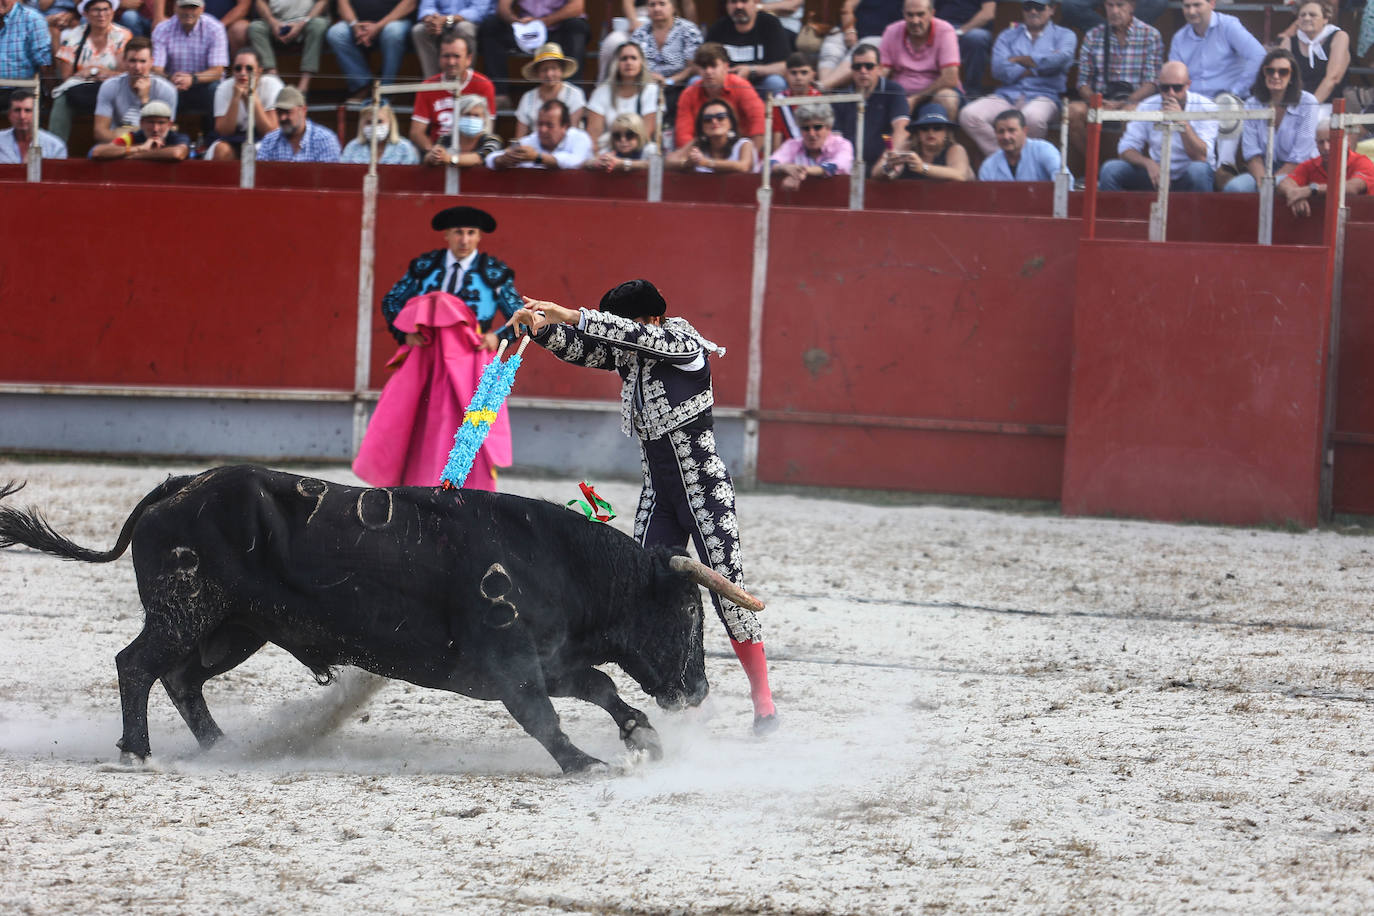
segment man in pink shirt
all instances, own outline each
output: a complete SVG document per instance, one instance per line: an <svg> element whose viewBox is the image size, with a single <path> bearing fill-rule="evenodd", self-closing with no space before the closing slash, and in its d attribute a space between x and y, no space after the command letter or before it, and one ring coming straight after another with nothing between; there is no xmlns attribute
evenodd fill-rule
<svg viewBox="0 0 1374 916"><path fill-rule="evenodd" d="M884 30L880 46L880 54L889 78L902 87L913 110L930 101L941 103L951 119L955 119L965 98L959 76L960 59L956 29L947 22L935 18L932 0L903 0L903 21L893 23Z"/></svg>

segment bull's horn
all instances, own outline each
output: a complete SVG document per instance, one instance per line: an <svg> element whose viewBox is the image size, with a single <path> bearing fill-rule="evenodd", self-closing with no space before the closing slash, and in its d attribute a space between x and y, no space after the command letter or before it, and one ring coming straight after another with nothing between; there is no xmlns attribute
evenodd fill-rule
<svg viewBox="0 0 1374 916"><path fill-rule="evenodd" d="M762 611L765 607L764 603L731 582L723 576L700 562L684 556L673 556L670 560L670 567L674 570L741 607L756 611Z"/></svg>

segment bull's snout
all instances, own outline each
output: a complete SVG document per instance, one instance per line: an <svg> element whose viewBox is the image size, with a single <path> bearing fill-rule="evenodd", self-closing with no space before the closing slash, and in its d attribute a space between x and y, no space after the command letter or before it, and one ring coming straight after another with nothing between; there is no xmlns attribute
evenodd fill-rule
<svg viewBox="0 0 1374 916"><path fill-rule="evenodd" d="M667 710L680 710L687 706L696 707L703 702L709 691L709 684L704 679L689 688L677 687L671 687L659 692L655 697L659 706Z"/></svg>

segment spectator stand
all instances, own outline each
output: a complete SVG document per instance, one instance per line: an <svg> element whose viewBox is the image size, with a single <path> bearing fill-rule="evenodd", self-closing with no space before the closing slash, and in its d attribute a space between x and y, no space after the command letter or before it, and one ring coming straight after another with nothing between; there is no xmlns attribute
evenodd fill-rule
<svg viewBox="0 0 1374 916"><path fill-rule="evenodd" d="M1095 239L1096 202L1102 126L1105 121L1124 122L1138 121L1162 123L1165 134L1161 149L1160 180L1156 200L1150 210L1149 241L1166 242L1170 169L1173 137L1180 122L1219 120L1216 111L1151 111L1125 110L1109 111L1102 108L1102 96L1096 93L1088 110L1086 188L1084 208L1085 238ZM1229 120L1261 120L1269 122L1269 128L1264 177L1259 186L1259 223L1258 242L1263 245L1272 245L1274 114L1272 108L1229 111L1224 116Z"/></svg>
<svg viewBox="0 0 1374 916"><path fill-rule="evenodd" d="M30 143L26 156L27 182L40 182L42 175L42 152L37 133L41 120L41 103L42 95L40 78L36 76L28 79L0 79L0 88L13 89L32 89L34 93L34 141Z"/></svg>

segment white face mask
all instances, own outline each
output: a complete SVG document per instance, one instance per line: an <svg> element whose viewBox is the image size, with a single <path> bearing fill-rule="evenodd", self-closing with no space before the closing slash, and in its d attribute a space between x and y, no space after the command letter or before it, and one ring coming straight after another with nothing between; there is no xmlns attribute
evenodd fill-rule
<svg viewBox="0 0 1374 916"><path fill-rule="evenodd" d="M374 138L380 142L384 142L388 139L389 133L388 125L377 123L366 125L363 129L363 133L364 139L371 140Z"/></svg>
<svg viewBox="0 0 1374 916"><path fill-rule="evenodd" d="M485 126L485 119L475 116L461 116L458 120L459 133L464 136L476 136L482 133Z"/></svg>

